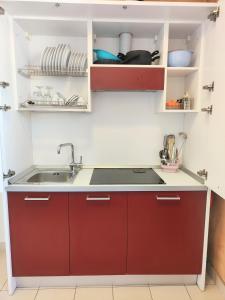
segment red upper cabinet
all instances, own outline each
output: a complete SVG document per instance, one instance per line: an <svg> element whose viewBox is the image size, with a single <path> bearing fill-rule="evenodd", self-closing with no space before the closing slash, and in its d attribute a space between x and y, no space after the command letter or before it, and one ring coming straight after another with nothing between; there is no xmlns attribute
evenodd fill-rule
<svg viewBox="0 0 225 300"><path fill-rule="evenodd" d="M164 68L136 67L97 67L93 66L95 67L91 67L91 91L121 91L125 90L130 91L136 91L164 90Z"/></svg>
<svg viewBox="0 0 225 300"><path fill-rule="evenodd" d="M204 225L206 198L206 192L145 192L135 192L128 195L128 245L127 268L128 274L201 274L204 231Z"/></svg>
<svg viewBox="0 0 225 300"><path fill-rule="evenodd" d="M69 275L69 238L68 215L68 193L38 193L8 192L9 215L11 243L12 265L13 276L46 276Z"/></svg>
<svg viewBox="0 0 225 300"><path fill-rule="evenodd" d="M126 193L69 193L69 213L70 235L70 267L71 275L104 275L125 274L126 272L127 229L127 200Z"/></svg>

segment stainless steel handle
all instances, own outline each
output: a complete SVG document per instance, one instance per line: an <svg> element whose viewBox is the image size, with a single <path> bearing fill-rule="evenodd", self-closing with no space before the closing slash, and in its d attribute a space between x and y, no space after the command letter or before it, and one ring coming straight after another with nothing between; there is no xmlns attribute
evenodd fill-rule
<svg viewBox="0 0 225 300"><path fill-rule="evenodd" d="M87 196L86 199L88 201L107 201L111 200L111 197L110 196L104 197L91 197Z"/></svg>
<svg viewBox="0 0 225 300"><path fill-rule="evenodd" d="M156 196L156 199L160 201L161 200L165 200L180 201L181 200L180 196L170 197L164 197Z"/></svg>
<svg viewBox="0 0 225 300"><path fill-rule="evenodd" d="M29 197L27 196L23 199L26 201L46 201L50 200L50 196L46 197Z"/></svg>

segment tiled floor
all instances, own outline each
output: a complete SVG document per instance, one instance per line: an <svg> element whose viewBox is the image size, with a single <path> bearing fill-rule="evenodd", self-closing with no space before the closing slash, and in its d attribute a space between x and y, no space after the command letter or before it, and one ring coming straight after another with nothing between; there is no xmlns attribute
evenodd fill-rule
<svg viewBox="0 0 225 300"><path fill-rule="evenodd" d="M210 281L205 292L200 291L197 286L163 286L123 287L97 287L95 288L91 287L83 288L85 287L69 288L50 288L28 289L17 289L13 296L8 296L7 288L5 258L4 252L0 250L0 300L225 300L220 293L216 286Z"/></svg>

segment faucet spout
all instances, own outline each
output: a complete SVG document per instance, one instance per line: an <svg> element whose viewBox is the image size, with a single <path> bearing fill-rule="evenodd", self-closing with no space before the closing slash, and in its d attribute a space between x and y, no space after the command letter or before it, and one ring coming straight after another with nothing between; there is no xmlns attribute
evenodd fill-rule
<svg viewBox="0 0 225 300"><path fill-rule="evenodd" d="M78 173L78 172L82 167L82 161L81 159L80 163L76 163L75 161L74 150L74 145L71 143L62 143L64 144L60 144L57 148L57 153L60 154L61 152L61 148L64 147L70 147L71 149L71 154L72 160L70 164L69 165L72 172L74 174Z"/></svg>
<svg viewBox="0 0 225 300"><path fill-rule="evenodd" d="M57 149L57 153L60 154L61 152L61 148L64 147L68 146L71 147L71 151L72 161L71 163L75 163L74 152L74 145L71 143L62 143L64 144L60 144Z"/></svg>

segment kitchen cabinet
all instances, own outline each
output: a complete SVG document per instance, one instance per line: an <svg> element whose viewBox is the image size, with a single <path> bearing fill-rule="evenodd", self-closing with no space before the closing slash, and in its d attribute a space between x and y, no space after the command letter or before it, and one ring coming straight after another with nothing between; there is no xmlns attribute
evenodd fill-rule
<svg viewBox="0 0 225 300"><path fill-rule="evenodd" d="M146 91L155 90L164 90L164 68L144 68L132 67L128 68L118 67L91 67L91 87L92 91L114 91L119 90L117 91L125 90L129 91L136 90L148 90Z"/></svg>
<svg viewBox="0 0 225 300"><path fill-rule="evenodd" d="M69 193L69 213L70 235L70 271L71 275L102 275L125 274L126 272L127 225L127 202L126 193Z"/></svg>
<svg viewBox="0 0 225 300"><path fill-rule="evenodd" d="M129 274L201 274L205 215L206 199L206 192L200 192L134 192L128 194L128 239L127 272Z"/></svg>
<svg viewBox="0 0 225 300"><path fill-rule="evenodd" d="M68 193L49 193L9 192L8 197L10 232L11 244L12 266L12 272L13 276L58 276L69 275L69 238L68 215Z"/></svg>

